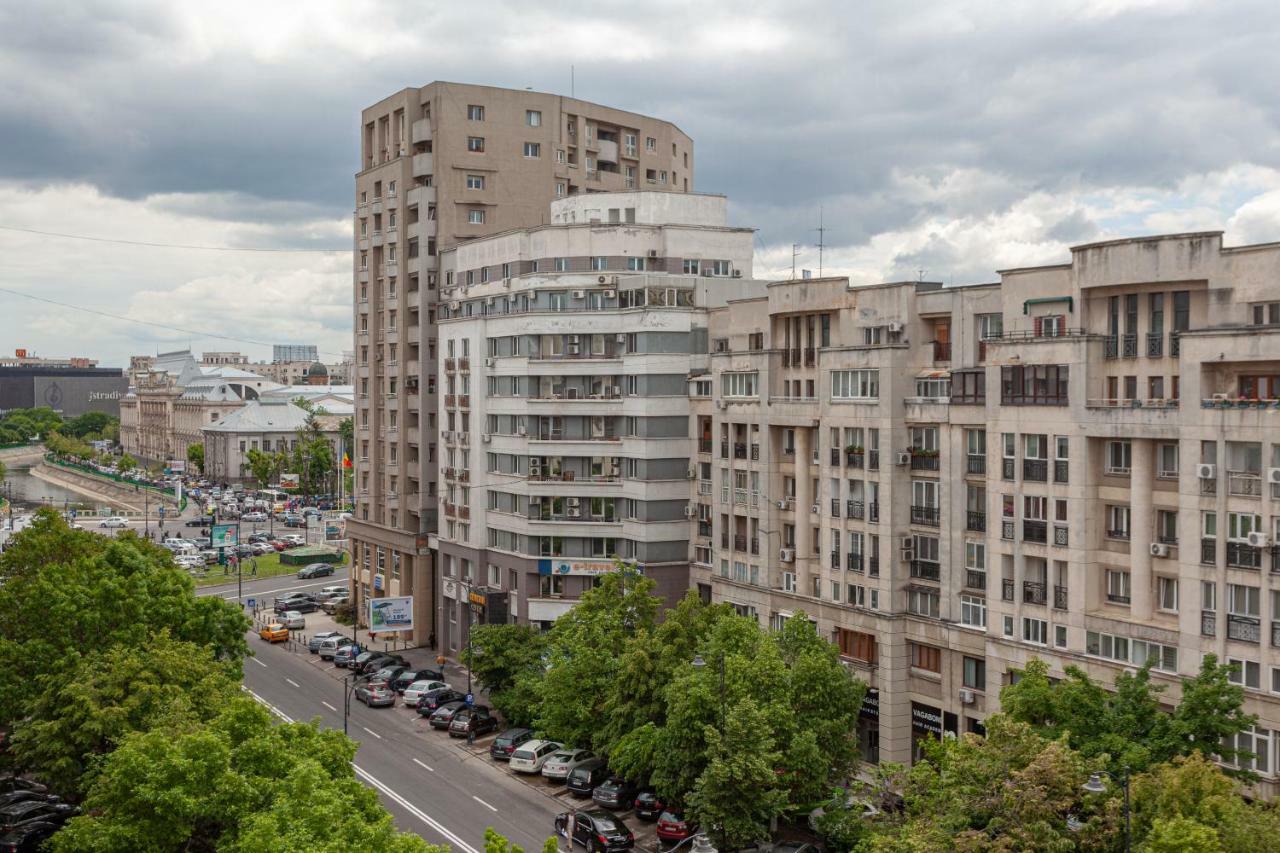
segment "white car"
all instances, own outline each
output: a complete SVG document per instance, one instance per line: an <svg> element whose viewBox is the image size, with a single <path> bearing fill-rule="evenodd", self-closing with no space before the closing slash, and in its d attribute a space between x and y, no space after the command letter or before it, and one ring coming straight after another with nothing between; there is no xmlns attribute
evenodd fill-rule
<svg viewBox="0 0 1280 853"><path fill-rule="evenodd" d="M542 775L547 778L560 781L566 780L572 770L581 764L594 758L594 754L585 749L566 748L554 752L544 763L541 769Z"/></svg>
<svg viewBox="0 0 1280 853"><path fill-rule="evenodd" d="M516 772L530 774L538 773L551 755L562 748L562 744L552 741L534 739L521 744L511 756L509 763L510 768Z"/></svg>
<svg viewBox="0 0 1280 853"><path fill-rule="evenodd" d="M286 611L278 615L278 621L290 630L301 630L305 628L305 619L302 613L298 611Z"/></svg>
<svg viewBox="0 0 1280 853"><path fill-rule="evenodd" d="M247 522L265 522L269 520L265 513L258 511L243 514L240 520Z"/></svg>
<svg viewBox="0 0 1280 853"><path fill-rule="evenodd" d="M263 542L252 543L251 547L255 555L259 556L276 553L273 545Z"/></svg>
<svg viewBox="0 0 1280 853"><path fill-rule="evenodd" d="M410 707L416 707L418 702L422 695L437 689L451 689L447 683L435 680L420 680L412 683L405 689L402 695L405 706Z"/></svg>
<svg viewBox="0 0 1280 853"><path fill-rule="evenodd" d="M113 516L104 519L97 525L101 528L127 528L129 523L126 518L119 516Z"/></svg>
<svg viewBox="0 0 1280 853"><path fill-rule="evenodd" d="M280 537L282 541L297 545L301 545L305 544L305 540L303 536L299 534L287 534Z"/></svg>

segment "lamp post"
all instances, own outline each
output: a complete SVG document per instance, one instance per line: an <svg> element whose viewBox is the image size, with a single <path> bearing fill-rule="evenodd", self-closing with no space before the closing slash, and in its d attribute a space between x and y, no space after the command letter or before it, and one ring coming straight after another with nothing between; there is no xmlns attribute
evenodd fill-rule
<svg viewBox="0 0 1280 853"><path fill-rule="evenodd" d="M1130 787L1130 768L1126 764L1118 776L1110 771L1102 770L1091 773L1087 782L1081 786L1084 791L1097 794L1106 792L1107 786L1102 777L1104 774L1120 784L1123 792L1123 812L1125 825L1124 832L1124 850L1128 853L1131 849L1131 824Z"/></svg>
<svg viewBox="0 0 1280 853"><path fill-rule="evenodd" d="M725 670L726 666L725 655L723 651L718 656L719 684L720 711L719 720L719 731L722 741L722 748L725 734L727 703L725 692ZM700 670L708 664L700 655L696 655L691 663L694 668ZM727 850L727 841L724 827L721 825L721 850Z"/></svg>
<svg viewBox="0 0 1280 853"><path fill-rule="evenodd" d="M343 727L344 735L348 734L351 700L355 687L356 680L360 677L357 672L343 678L344 690L343 715Z"/></svg>

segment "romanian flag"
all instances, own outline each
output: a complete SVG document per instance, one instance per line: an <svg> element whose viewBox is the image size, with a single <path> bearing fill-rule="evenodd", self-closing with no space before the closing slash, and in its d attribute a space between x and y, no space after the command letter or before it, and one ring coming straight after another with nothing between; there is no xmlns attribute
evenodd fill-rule
<svg viewBox="0 0 1280 853"><path fill-rule="evenodd" d="M352 463L349 454L344 452L342 463L343 468L349 469L352 468Z"/></svg>

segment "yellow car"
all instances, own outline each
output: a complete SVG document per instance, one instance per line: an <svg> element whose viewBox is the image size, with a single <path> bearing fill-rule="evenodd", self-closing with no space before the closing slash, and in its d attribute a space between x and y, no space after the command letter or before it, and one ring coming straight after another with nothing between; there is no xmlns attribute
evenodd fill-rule
<svg viewBox="0 0 1280 853"><path fill-rule="evenodd" d="M259 630L259 634L260 638L269 642L283 642L288 640L289 636L289 631L282 623L269 623Z"/></svg>

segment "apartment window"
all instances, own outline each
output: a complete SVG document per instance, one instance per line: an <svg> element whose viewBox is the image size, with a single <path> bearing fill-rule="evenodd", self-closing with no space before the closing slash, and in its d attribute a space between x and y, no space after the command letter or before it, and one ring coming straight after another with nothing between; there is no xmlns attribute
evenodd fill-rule
<svg viewBox="0 0 1280 853"><path fill-rule="evenodd" d="M840 399L878 399L879 394L878 375L878 369L867 369L863 370L836 370L831 372L831 395L833 400Z"/></svg>
<svg viewBox="0 0 1280 853"><path fill-rule="evenodd" d="M1178 541L1177 523L1178 515L1176 510L1156 510L1156 534L1157 542L1166 544L1175 545Z"/></svg>
<svg viewBox="0 0 1280 853"><path fill-rule="evenodd" d="M961 624L972 627L985 629L987 624L987 614L985 598L978 596L960 595L961 611Z"/></svg>
<svg viewBox="0 0 1280 853"><path fill-rule="evenodd" d="M526 124L531 127L540 127L542 123L542 115L541 111L535 110L526 110Z"/></svg>
<svg viewBox="0 0 1280 853"><path fill-rule="evenodd" d="M1003 636L1010 638L1014 637L1014 628L1015 624L1014 617L1010 615L1004 615L1002 618L1002 630Z"/></svg>
<svg viewBox="0 0 1280 853"><path fill-rule="evenodd" d="M1001 367L1001 383L1002 403L1009 405L1045 405L1064 406L1068 404L1069 370L1068 365L1017 365Z"/></svg>
<svg viewBox="0 0 1280 853"><path fill-rule="evenodd" d="M1025 617L1023 619L1023 640L1027 642L1042 645L1048 645L1048 625L1047 621L1040 619Z"/></svg>
<svg viewBox="0 0 1280 853"><path fill-rule="evenodd" d="M1156 449L1157 467L1157 477L1164 479L1178 479L1179 447L1176 443L1158 444Z"/></svg>
<svg viewBox="0 0 1280 853"><path fill-rule="evenodd" d="M556 197L560 198L565 196L566 192L566 186L564 182L558 181L555 184L555 193Z"/></svg>
<svg viewBox="0 0 1280 853"><path fill-rule="evenodd" d="M1130 472L1132 464L1132 449L1130 441L1109 441L1106 446L1105 469L1106 474L1127 476Z"/></svg>
<svg viewBox="0 0 1280 853"><path fill-rule="evenodd" d="M646 259L642 257L628 257L627 262L627 269L634 272L645 271L646 267Z"/></svg>
<svg viewBox="0 0 1280 853"><path fill-rule="evenodd" d="M837 634L838 643L841 655L856 660L875 665L878 661L877 645L875 636L868 633L840 629ZM854 602L851 595L850 603Z"/></svg>
<svg viewBox="0 0 1280 853"><path fill-rule="evenodd" d="M1260 587L1237 584L1227 584L1227 605L1229 614L1251 618L1258 618L1260 614Z"/></svg>
<svg viewBox="0 0 1280 853"><path fill-rule="evenodd" d="M593 256L591 259L591 271L604 271L608 269L608 258L604 256Z"/></svg>
<svg viewBox="0 0 1280 853"><path fill-rule="evenodd" d="M1250 533L1261 531L1261 516L1250 513L1228 512L1228 541L1247 542Z"/></svg>
<svg viewBox="0 0 1280 853"><path fill-rule="evenodd" d="M940 611L940 596L937 590L928 589L916 587L908 588L908 611L918 615L934 618L938 618Z"/></svg>
<svg viewBox="0 0 1280 853"><path fill-rule="evenodd" d="M466 188L469 190L483 190L485 187L485 176L481 175L469 174L466 177Z"/></svg>
<svg viewBox="0 0 1280 853"><path fill-rule="evenodd" d="M1067 627L1062 625L1054 625L1055 635L1055 646L1059 648L1066 648L1068 644L1067 633Z"/></svg>
<svg viewBox="0 0 1280 853"><path fill-rule="evenodd" d="M1105 573L1106 593L1107 600L1114 603L1129 604L1131 595L1131 577L1130 572L1116 569L1107 569Z"/></svg>
<svg viewBox="0 0 1280 853"><path fill-rule="evenodd" d="M646 151L651 152L656 152L656 138L652 137L646 137L645 145Z"/></svg>
<svg viewBox="0 0 1280 853"><path fill-rule="evenodd" d="M963 661L963 667L962 682L964 687L980 691L985 691L986 684L985 665L985 659L964 656Z"/></svg>
<svg viewBox="0 0 1280 853"><path fill-rule="evenodd" d="M937 673L941 673L941 649L933 646L911 642L911 666L917 669Z"/></svg>
<svg viewBox="0 0 1280 853"><path fill-rule="evenodd" d="M1226 662L1235 668L1228 678L1229 682L1253 689L1261 689L1260 666L1258 662L1236 658L1228 657Z"/></svg>
<svg viewBox="0 0 1280 853"><path fill-rule="evenodd" d="M470 152L479 153L483 153L485 149L485 141L483 137L468 136L467 139L467 150Z"/></svg>
<svg viewBox="0 0 1280 853"><path fill-rule="evenodd" d="M709 262L709 267L704 265L703 274L707 276L715 276L722 277L731 275L731 266L729 260L713 260Z"/></svg>
<svg viewBox="0 0 1280 853"><path fill-rule="evenodd" d="M682 272L686 275L699 275L699 261L696 259L683 259Z"/></svg>
<svg viewBox="0 0 1280 853"><path fill-rule="evenodd" d="M554 259L554 270L557 272L567 272L569 269L569 258L560 257Z"/></svg>
<svg viewBox="0 0 1280 853"><path fill-rule="evenodd" d="M523 146L523 153L526 158L540 158L540 143L526 141Z"/></svg>
<svg viewBox="0 0 1280 853"><path fill-rule="evenodd" d="M873 327L863 327L864 346L879 346L883 344L884 340L885 326L875 326Z"/></svg>
<svg viewBox="0 0 1280 853"><path fill-rule="evenodd" d="M721 375L722 385L721 393L723 397L753 398L758 396L757 382L758 378L758 372L726 372Z"/></svg>
<svg viewBox="0 0 1280 853"><path fill-rule="evenodd" d="M485 211L481 209L473 209L468 211L468 223L477 225L485 223ZM482 281L487 280L487 268L482 269Z"/></svg>
<svg viewBox="0 0 1280 853"><path fill-rule="evenodd" d="M467 110L467 116L470 121L484 121L484 106L480 105L468 105Z"/></svg>
<svg viewBox="0 0 1280 853"><path fill-rule="evenodd" d="M1157 580L1157 606L1162 610L1175 613L1178 609L1178 578L1159 576Z"/></svg>
<svg viewBox="0 0 1280 853"><path fill-rule="evenodd" d="M1280 325L1280 302L1271 302L1269 303L1259 303L1251 305L1252 321L1254 325Z"/></svg>
<svg viewBox="0 0 1280 853"><path fill-rule="evenodd" d="M564 576L560 575L543 575L538 577L540 582L539 591L540 597L559 597L563 595L564 581Z"/></svg>

